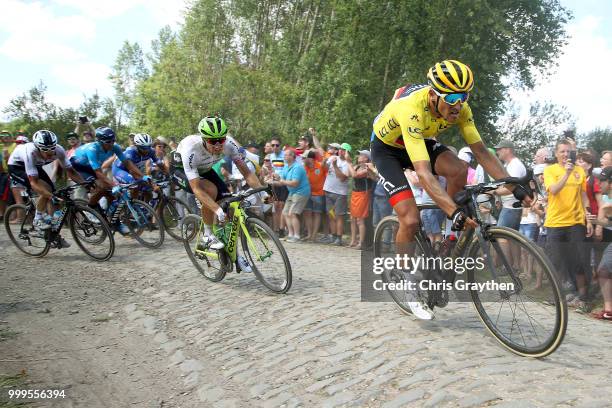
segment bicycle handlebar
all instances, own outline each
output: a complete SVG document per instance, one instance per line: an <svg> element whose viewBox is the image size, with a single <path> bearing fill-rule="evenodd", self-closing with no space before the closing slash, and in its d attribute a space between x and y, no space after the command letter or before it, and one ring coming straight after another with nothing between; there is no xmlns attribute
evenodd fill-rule
<svg viewBox="0 0 612 408"><path fill-rule="evenodd" d="M226 212L228 208L230 203L234 202L241 201L252 195L265 191L269 193L271 192L271 186L265 186L258 188L254 189L250 189L234 194L222 200L222 204L221 205L222 209Z"/></svg>

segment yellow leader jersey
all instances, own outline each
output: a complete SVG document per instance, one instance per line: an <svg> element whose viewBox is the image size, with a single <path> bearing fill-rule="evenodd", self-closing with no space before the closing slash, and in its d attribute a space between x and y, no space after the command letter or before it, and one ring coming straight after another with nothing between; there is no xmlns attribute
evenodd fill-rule
<svg viewBox="0 0 612 408"><path fill-rule="evenodd" d="M430 86L426 85L408 85L396 90L394 97L374 120L373 129L374 134L385 144L398 148L405 148L412 162L430 160L424 140L426 138L433 138L452 125L442 118L435 118L429 110L428 97ZM464 103L462 107L456 124L459 128L463 137L467 144L472 144L482 140L474 124L472 112L468 104Z"/></svg>

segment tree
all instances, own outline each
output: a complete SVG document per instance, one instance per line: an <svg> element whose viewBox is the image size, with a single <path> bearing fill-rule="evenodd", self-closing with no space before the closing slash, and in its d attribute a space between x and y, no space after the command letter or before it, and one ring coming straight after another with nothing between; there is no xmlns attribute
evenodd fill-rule
<svg viewBox="0 0 612 408"><path fill-rule="evenodd" d="M114 102L113 106L115 110L112 126L118 134L122 131L125 123L128 121L133 111L133 107L137 84L147 78L148 72L145 66L143 51L138 43L130 43L126 40L119 51L109 78L113 85L115 92Z"/></svg>
<svg viewBox="0 0 612 408"><path fill-rule="evenodd" d="M606 150L612 150L612 129L608 127L604 129L597 128L585 134L579 135L578 140L580 147L589 148L594 150L599 153Z"/></svg>
<svg viewBox="0 0 612 408"><path fill-rule="evenodd" d="M567 111L566 107L557 105L550 102L536 102L531 105L527 116L521 113L518 106L511 102L509 106L507 115L500 122L500 136L493 141L496 142L501 138L512 140L515 144L517 148L516 153L519 158L527 163L531 162L536 151L542 147L549 147L554 145L556 141L562 137L564 131L569 128L574 128L575 119Z"/></svg>

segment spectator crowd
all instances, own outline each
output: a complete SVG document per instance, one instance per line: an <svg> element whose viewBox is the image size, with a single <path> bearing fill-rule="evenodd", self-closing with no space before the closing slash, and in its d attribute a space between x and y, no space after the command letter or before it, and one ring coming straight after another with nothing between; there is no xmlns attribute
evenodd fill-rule
<svg viewBox="0 0 612 408"><path fill-rule="evenodd" d="M555 145L539 149L529 164L520 160L512 140L502 140L492 148L510 176L523 177L531 168L535 180L532 186L537 193L530 208L515 208L517 200L507 188L501 187L492 194L479 197L479 207L486 222L514 229L544 248L552 262L565 291L570 306L582 313L590 312L593 305L603 300L603 310L592 315L599 319L612 320L612 229L609 222L612 212L612 151L597 152L590 149L579 151L571 134L566 134ZM371 248L374 228L385 217L393 213L386 191L380 183L369 150L357 150L345 142L322 145L315 130L311 127L295 144L273 137L265 143L261 155L257 144L245 144L249 167L265 183L272 185L274 199L271 204L260 203L259 213L280 237L290 243L311 242L361 250ZM28 141L27 135L21 132L12 137L10 144L3 144L0 171L0 219L7 205L22 200L20 187L10 183L6 162L15 146ZM440 209L430 208L421 211L422 227L434 245L454 237L444 213ZM80 145L94 141L94 130L90 123L77 123L75 130L66 135L68 158ZM476 162L469 148L464 146L456 155L468 166L467 184L486 182L491 179ZM228 159L213 167L234 191L245 186L244 181ZM513 267L520 269L537 289L542 284L542 276L521 258L520 248L511 248ZM435 204L422 187L415 172L407 169L406 175L418 204ZM159 136L154 145L156 156L168 161L169 151L176 148L176 142ZM46 170L54 181L58 174L58 167L51 163ZM444 188L445 180L440 176L439 181ZM184 197L186 201L193 202L193 197ZM112 160L105 167L110 172Z"/></svg>

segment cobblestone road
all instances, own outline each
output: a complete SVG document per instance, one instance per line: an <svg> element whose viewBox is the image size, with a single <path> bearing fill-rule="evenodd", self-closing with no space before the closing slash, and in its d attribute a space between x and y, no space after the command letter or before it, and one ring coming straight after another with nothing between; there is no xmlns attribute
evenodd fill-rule
<svg viewBox="0 0 612 408"><path fill-rule="evenodd" d="M561 347L550 357L540 360L522 358L505 351L488 335L470 304L453 304L437 313L435 322L421 322L401 313L390 303L361 303L360 298L359 252L349 249L307 244L286 244L294 272L294 285L288 295L272 295L249 274L230 274L220 283L209 282L197 273L177 242L167 240L161 250L151 252L119 240L116 257L108 264L95 264L98 270L104 267L110 278L134 291L121 302L119 321L126 333L139 333L147 346L157 348L169 369L163 374L178 380L188 396L179 406L209 407L381 406L385 407L426 406L472 407L489 406L509 407L558 406L610 407L612 388L608 379L612 365L609 355L612 326L571 312L567 335ZM71 267L86 267L91 264L82 258L74 247L62 252L51 252L48 261L61 263L62 257L72 258ZM4 239L2 249L8 257L20 255ZM152 402L158 397L152 389Z"/></svg>

